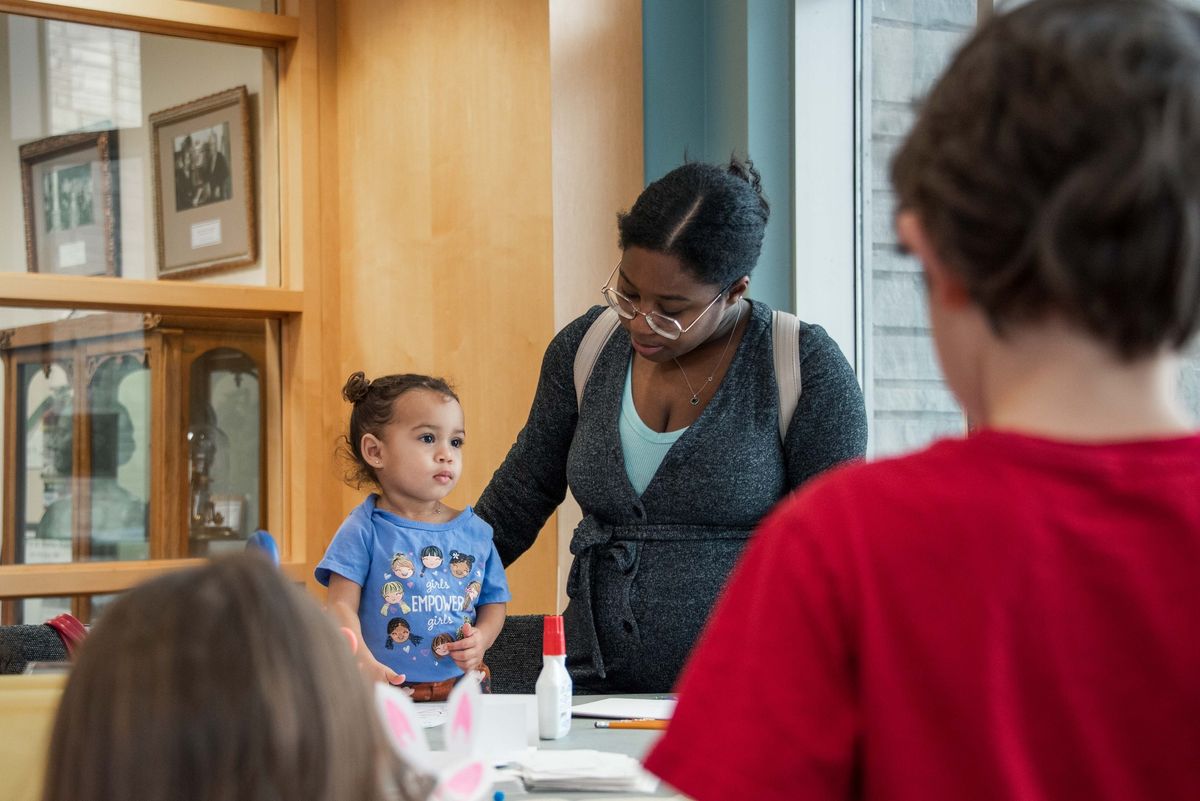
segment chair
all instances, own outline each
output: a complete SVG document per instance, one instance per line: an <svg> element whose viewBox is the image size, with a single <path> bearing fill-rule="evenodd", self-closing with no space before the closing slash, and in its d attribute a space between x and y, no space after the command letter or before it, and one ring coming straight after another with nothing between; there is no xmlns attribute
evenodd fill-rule
<svg viewBox="0 0 1200 801"><path fill-rule="evenodd" d="M64 643L58 632L48 624L20 625L0 626L0 674L18 674L23 673L29 661L67 661L68 652Z"/></svg>
<svg viewBox="0 0 1200 801"><path fill-rule="evenodd" d="M503 628L493 645L486 653L485 660L491 672L491 686L494 693L534 694L537 679L542 667L542 647L543 615L516 615L507 617Z"/></svg>

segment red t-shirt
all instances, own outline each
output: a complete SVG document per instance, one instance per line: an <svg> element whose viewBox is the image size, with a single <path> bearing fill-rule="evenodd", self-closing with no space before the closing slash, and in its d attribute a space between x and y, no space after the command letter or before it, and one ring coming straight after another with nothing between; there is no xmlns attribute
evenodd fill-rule
<svg viewBox="0 0 1200 801"><path fill-rule="evenodd" d="M835 470L792 497L768 518L749 545L681 679L675 720L646 761L648 769L696 800L909 799L916 801L1200 799L1200 437L1099 445L1070 444L990 431L938 444L913 456Z"/></svg>

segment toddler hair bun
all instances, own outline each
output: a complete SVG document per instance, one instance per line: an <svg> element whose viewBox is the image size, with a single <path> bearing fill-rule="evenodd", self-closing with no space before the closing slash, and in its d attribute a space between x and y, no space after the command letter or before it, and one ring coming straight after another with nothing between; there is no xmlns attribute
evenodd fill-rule
<svg viewBox="0 0 1200 801"><path fill-rule="evenodd" d="M372 383L367 379L363 371L357 371L349 376L343 388L342 395L346 401L356 404L366 397Z"/></svg>

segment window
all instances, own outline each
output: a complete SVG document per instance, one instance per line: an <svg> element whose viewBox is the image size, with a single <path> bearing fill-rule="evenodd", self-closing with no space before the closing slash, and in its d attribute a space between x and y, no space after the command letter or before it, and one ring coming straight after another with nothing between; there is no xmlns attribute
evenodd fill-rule
<svg viewBox="0 0 1200 801"><path fill-rule="evenodd" d="M977 0L946 0L942 2L890 2L878 0L865 9L862 30L863 89L860 100L861 182L862 222L859 231L862 291L859 327L863 341L862 377L868 410L873 456L883 456L914 450L941 436L962 433L965 419L941 376L928 326L925 295L917 261L897 253L893 227L894 203L889 177L890 159L913 123L916 105L976 23Z"/></svg>

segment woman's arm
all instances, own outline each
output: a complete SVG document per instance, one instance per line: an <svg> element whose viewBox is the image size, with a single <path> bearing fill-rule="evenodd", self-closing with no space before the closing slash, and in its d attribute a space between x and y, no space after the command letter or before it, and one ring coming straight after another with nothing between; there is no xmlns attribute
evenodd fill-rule
<svg viewBox="0 0 1200 801"><path fill-rule="evenodd" d="M340 626L350 630L357 638L359 644L355 655L361 671L372 680L397 685L402 684L406 677L377 661L370 650L365 644L357 611L359 607L362 588L355 582L337 573L330 573L327 598L328 610Z"/></svg>
<svg viewBox="0 0 1200 801"><path fill-rule="evenodd" d="M865 456L867 441L867 423L863 395L853 370L837 345L820 326L802 324L800 337L801 395L790 425L784 447L789 491L835 465Z"/></svg>
<svg viewBox="0 0 1200 801"><path fill-rule="evenodd" d="M492 526L494 543L504 565L509 565L530 547L547 519L564 499L567 487L566 472L567 457L575 429L577 413L573 371L575 354L582 337L601 309L597 307L564 328L552 341L545 352L535 396L525 425L511 449L475 505L475 512Z"/></svg>

